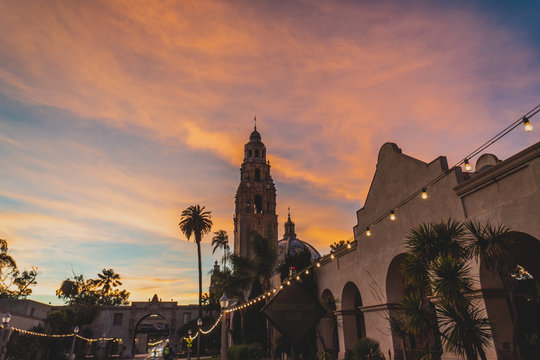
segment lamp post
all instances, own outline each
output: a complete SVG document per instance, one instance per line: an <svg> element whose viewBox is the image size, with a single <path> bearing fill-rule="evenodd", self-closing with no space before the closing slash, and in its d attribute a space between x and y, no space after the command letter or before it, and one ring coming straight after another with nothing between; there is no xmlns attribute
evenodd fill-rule
<svg viewBox="0 0 540 360"><path fill-rule="evenodd" d="M5 360L6 359L7 351L7 347L12 331L13 330L9 327L9 323L11 319L11 316L9 312L2 317L2 336L1 341L2 339L1 348L1 354L0 358L1 360Z"/></svg>
<svg viewBox="0 0 540 360"><path fill-rule="evenodd" d="M187 360L191 360L191 342L188 342L187 345L188 352L187 355ZM192 340L191 339L192 331L190 328L188 331L188 339Z"/></svg>
<svg viewBox="0 0 540 360"><path fill-rule="evenodd" d="M197 341L197 360L200 360L200 342L201 338L200 329L203 323L201 318L198 318L197 323L198 327L198 331L199 335Z"/></svg>
<svg viewBox="0 0 540 360"><path fill-rule="evenodd" d="M226 318L226 311L229 306L230 302L225 293L224 293L220 300L219 299L221 310L222 308L222 318L221 341L221 360L226 360L227 358L227 334L226 323L227 325Z"/></svg>
<svg viewBox="0 0 540 360"><path fill-rule="evenodd" d="M75 358L74 353L75 346L76 340L77 335L79 331L79 327L77 326L76 325L73 331L73 338L71 347L69 355L69 360L73 360Z"/></svg>

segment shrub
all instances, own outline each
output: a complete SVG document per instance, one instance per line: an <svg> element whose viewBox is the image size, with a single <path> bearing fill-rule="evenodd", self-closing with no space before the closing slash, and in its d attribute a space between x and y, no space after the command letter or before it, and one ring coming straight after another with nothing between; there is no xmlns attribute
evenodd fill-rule
<svg viewBox="0 0 540 360"><path fill-rule="evenodd" d="M356 360L383 360L384 356L380 350L380 345L378 341L367 337L359 340L352 350L353 354L353 358Z"/></svg>

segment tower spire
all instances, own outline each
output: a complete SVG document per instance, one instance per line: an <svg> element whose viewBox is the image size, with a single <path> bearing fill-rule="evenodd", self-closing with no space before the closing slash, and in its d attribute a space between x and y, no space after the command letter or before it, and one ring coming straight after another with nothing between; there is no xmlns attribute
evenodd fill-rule
<svg viewBox="0 0 540 360"><path fill-rule="evenodd" d="M258 130L256 128L256 115L254 115L254 131Z"/></svg>

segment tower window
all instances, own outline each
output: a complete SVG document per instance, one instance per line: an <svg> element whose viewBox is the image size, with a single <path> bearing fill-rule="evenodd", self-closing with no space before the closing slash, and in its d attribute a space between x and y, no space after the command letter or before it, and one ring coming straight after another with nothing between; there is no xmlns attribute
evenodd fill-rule
<svg viewBox="0 0 540 360"><path fill-rule="evenodd" d="M259 151L257 148L255 151L255 157L258 158L259 156Z"/></svg>
<svg viewBox="0 0 540 360"><path fill-rule="evenodd" d="M248 158L251 158L252 156L252 150L248 150Z"/></svg>
<svg viewBox="0 0 540 360"><path fill-rule="evenodd" d="M255 181L261 181L261 174L260 169L256 168L258 169L255 169Z"/></svg>
<svg viewBox="0 0 540 360"><path fill-rule="evenodd" d="M263 212L262 203L262 196L260 195L255 195L254 201L255 211L257 213L261 213Z"/></svg>

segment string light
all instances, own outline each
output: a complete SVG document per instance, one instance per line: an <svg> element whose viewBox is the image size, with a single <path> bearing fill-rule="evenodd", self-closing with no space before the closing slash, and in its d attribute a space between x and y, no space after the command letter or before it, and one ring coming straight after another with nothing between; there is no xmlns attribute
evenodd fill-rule
<svg viewBox="0 0 540 360"><path fill-rule="evenodd" d="M335 256L333 252L331 252L330 258L333 259L335 258Z"/></svg>
<svg viewBox="0 0 540 360"><path fill-rule="evenodd" d="M524 130L527 132L532 132L533 128L532 124L530 123L529 118L525 116L526 117L523 117Z"/></svg>
<svg viewBox="0 0 540 360"><path fill-rule="evenodd" d="M348 242L347 243L347 248L350 249L351 249L351 245L350 241Z"/></svg>
<svg viewBox="0 0 540 360"><path fill-rule="evenodd" d="M464 164L465 168L467 171L471 171L472 167L467 158L464 159Z"/></svg>
<svg viewBox="0 0 540 360"><path fill-rule="evenodd" d="M366 227L366 236L370 237L371 236L371 232L369 227Z"/></svg>
<svg viewBox="0 0 540 360"><path fill-rule="evenodd" d="M390 220L395 221L396 219L395 211L393 210L391 210L390 213Z"/></svg>
<svg viewBox="0 0 540 360"><path fill-rule="evenodd" d="M291 283L289 279L286 283L288 285L292 284Z"/></svg>
<svg viewBox="0 0 540 360"><path fill-rule="evenodd" d="M309 270L308 268L305 272L306 275L309 275Z"/></svg>
<svg viewBox="0 0 540 360"><path fill-rule="evenodd" d="M421 197L422 199L426 199L428 198L427 189L424 187L422 190Z"/></svg>
<svg viewBox="0 0 540 360"><path fill-rule="evenodd" d="M316 265L317 268L320 268L321 265L320 262L317 262Z"/></svg>
<svg viewBox="0 0 540 360"><path fill-rule="evenodd" d="M300 280L300 276L298 274L296 277L296 280Z"/></svg>

